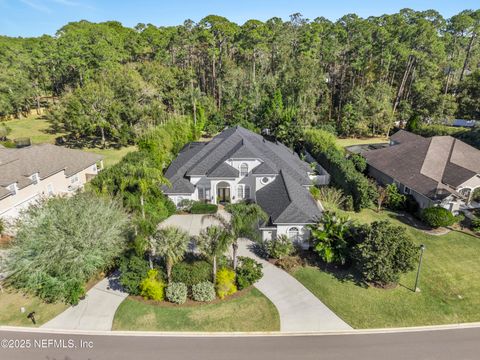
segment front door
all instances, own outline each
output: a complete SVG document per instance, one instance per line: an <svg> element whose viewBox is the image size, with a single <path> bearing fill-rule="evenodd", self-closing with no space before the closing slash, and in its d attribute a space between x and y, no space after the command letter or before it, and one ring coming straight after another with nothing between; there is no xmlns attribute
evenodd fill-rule
<svg viewBox="0 0 480 360"><path fill-rule="evenodd" d="M230 188L228 187L218 187L217 190L217 199L219 203L223 203L230 202Z"/></svg>

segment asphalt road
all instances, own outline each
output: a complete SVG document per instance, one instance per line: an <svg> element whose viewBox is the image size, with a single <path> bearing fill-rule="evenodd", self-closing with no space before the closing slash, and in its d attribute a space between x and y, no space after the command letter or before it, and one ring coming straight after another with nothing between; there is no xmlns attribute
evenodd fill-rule
<svg viewBox="0 0 480 360"><path fill-rule="evenodd" d="M81 359L102 360L151 360L200 360L271 359L278 360L289 359L300 360L317 359L395 360L414 359L449 360L480 359L480 328L380 334L332 335L308 336L273 336L183 337L161 336L58 335L22 332L0 331L0 345L5 346L4 338L13 346L31 346L26 349L8 349L0 348L0 360L28 360L32 359L59 360L77 360ZM63 347L78 347L76 348L58 348Z"/></svg>

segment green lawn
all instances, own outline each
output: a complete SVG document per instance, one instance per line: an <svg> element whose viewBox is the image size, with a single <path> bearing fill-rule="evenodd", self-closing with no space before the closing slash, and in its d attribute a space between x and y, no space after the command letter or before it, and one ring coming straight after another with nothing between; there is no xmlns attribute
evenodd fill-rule
<svg viewBox="0 0 480 360"><path fill-rule="evenodd" d="M389 141L388 138L384 137L369 137L367 138L337 138L337 144L341 146L342 147L346 147L354 145L374 144L377 143L384 143Z"/></svg>
<svg viewBox="0 0 480 360"><path fill-rule="evenodd" d="M344 320L356 328L392 327L455 323L480 321L480 239L460 232L454 232L441 236L428 235L398 221L394 213L388 212L377 213L371 210L363 210L360 214L348 213L352 218L365 222L387 218L398 224L405 226L412 239L418 244L425 244L426 248L420 282L421 293L415 293L411 290L414 286L416 271L402 276L399 287L387 290L363 287L344 277L346 273L333 274L321 271L314 267L297 268L292 274Z"/></svg>
<svg viewBox="0 0 480 360"><path fill-rule="evenodd" d="M8 138L13 139L24 137L29 137L34 144L45 143L55 143L55 138L62 134L57 133L53 133L49 132L50 125L48 121L41 116L31 115L25 118L9 120L4 123L11 129L11 133L8 136Z"/></svg>
<svg viewBox="0 0 480 360"><path fill-rule="evenodd" d="M82 150L94 153L99 154L104 156L104 167L108 167L113 165L117 163L128 153L137 150L136 146L129 146L118 149L112 148L103 149L97 148L86 148Z"/></svg>
<svg viewBox="0 0 480 360"><path fill-rule="evenodd" d="M120 306L115 316L113 324L113 330L135 330L158 331L210 331L219 332L242 331L278 331L280 327L279 315L274 305L257 289L253 288L241 296L211 304L204 304L193 306L170 306L149 304L132 298L127 298Z"/></svg>
<svg viewBox="0 0 480 360"><path fill-rule="evenodd" d="M14 139L24 137L29 137L33 144L49 143L54 144L56 138L62 135L61 133L53 133L49 131L50 125L48 121L42 116L32 115L25 118L6 121L7 126L12 130L8 137L10 139ZM97 148L86 148L85 151L96 153L104 156L104 166L108 167L118 162L128 153L136 150L136 146L129 146L118 149L112 148L103 149Z"/></svg>
<svg viewBox="0 0 480 360"><path fill-rule="evenodd" d="M17 326L34 326L27 316L30 312L35 311L36 315L37 327L48 321L65 310L68 306L62 303L48 304L37 297L31 296L27 296L13 290L7 289L2 293L0 290L0 325ZM21 307L25 307L25 312L21 313Z"/></svg>

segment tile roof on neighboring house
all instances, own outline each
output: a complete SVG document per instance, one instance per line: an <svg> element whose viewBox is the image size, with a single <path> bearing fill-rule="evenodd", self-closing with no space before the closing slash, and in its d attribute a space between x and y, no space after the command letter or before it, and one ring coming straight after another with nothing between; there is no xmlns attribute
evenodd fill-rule
<svg viewBox="0 0 480 360"><path fill-rule="evenodd" d="M212 177L239 177L238 171L224 162L229 159L259 159L263 162L251 171L255 175L277 175L277 179L257 192L263 200L258 202L273 219L287 223L307 223L320 216L320 211L306 187L312 184L308 174L312 171L308 163L302 161L296 153L281 143L268 141L261 136L242 127L237 126L226 129L207 143L193 143L184 147L177 157L171 164L165 174L172 186L165 186L161 187L166 194L190 194L194 193L194 187L189 181L188 177L203 176ZM272 204L271 199L276 199ZM282 191L276 192L277 188Z"/></svg>
<svg viewBox="0 0 480 360"><path fill-rule="evenodd" d="M11 194L11 192L4 188L16 182L18 189L24 188L34 182L29 177L38 172L40 179L46 178L60 171L65 170L65 175L69 177L85 169L103 159L103 156L78 150L70 149L49 144L41 144L18 149L12 149L4 148L0 149L0 199Z"/></svg>
<svg viewBox="0 0 480 360"><path fill-rule="evenodd" d="M480 151L450 136L438 136L426 138L402 130L399 135L395 134L391 137L397 145L393 145L387 148L365 152L361 154L366 158L369 165L408 187L432 199L441 199L456 191L454 189L480 172Z"/></svg>

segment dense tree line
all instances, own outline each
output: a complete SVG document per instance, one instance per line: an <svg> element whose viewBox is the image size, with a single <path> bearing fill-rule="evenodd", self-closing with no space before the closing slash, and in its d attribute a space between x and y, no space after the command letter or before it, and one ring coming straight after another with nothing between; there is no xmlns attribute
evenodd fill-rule
<svg viewBox="0 0 480 360"><path fill-rule="evenodd" d="M83 21L66 24L54 37L22 38L0 37L0 117L17 116L48 103L52 106L51 118L55 125L63 129L72 137L86 136L100 143L111 141L122 144L130 142L137 131L146 125L162 123L172 115L188 115L208 132L214 132L226 125L239 123L257 129L269 128L280 140L290 139L295 128L309 126L327 128L343 135L374 135L387 133L396 121L405 122L415 114L426 122L440 122L450 117L480 118L478 99L480 84L480 48L479 44L480 10L466 10L446 20L435 10L419 11L405 9L396 14L365 18L350 13L335 22L319 17L311 21L298 14L292 15L289 21L273 18L265 22L250 20L240 26L220 16L210 15L195 24L191 19L178 26L159 27L149 24L139 24L132 29L113 21L97 24Z"/></svg>

